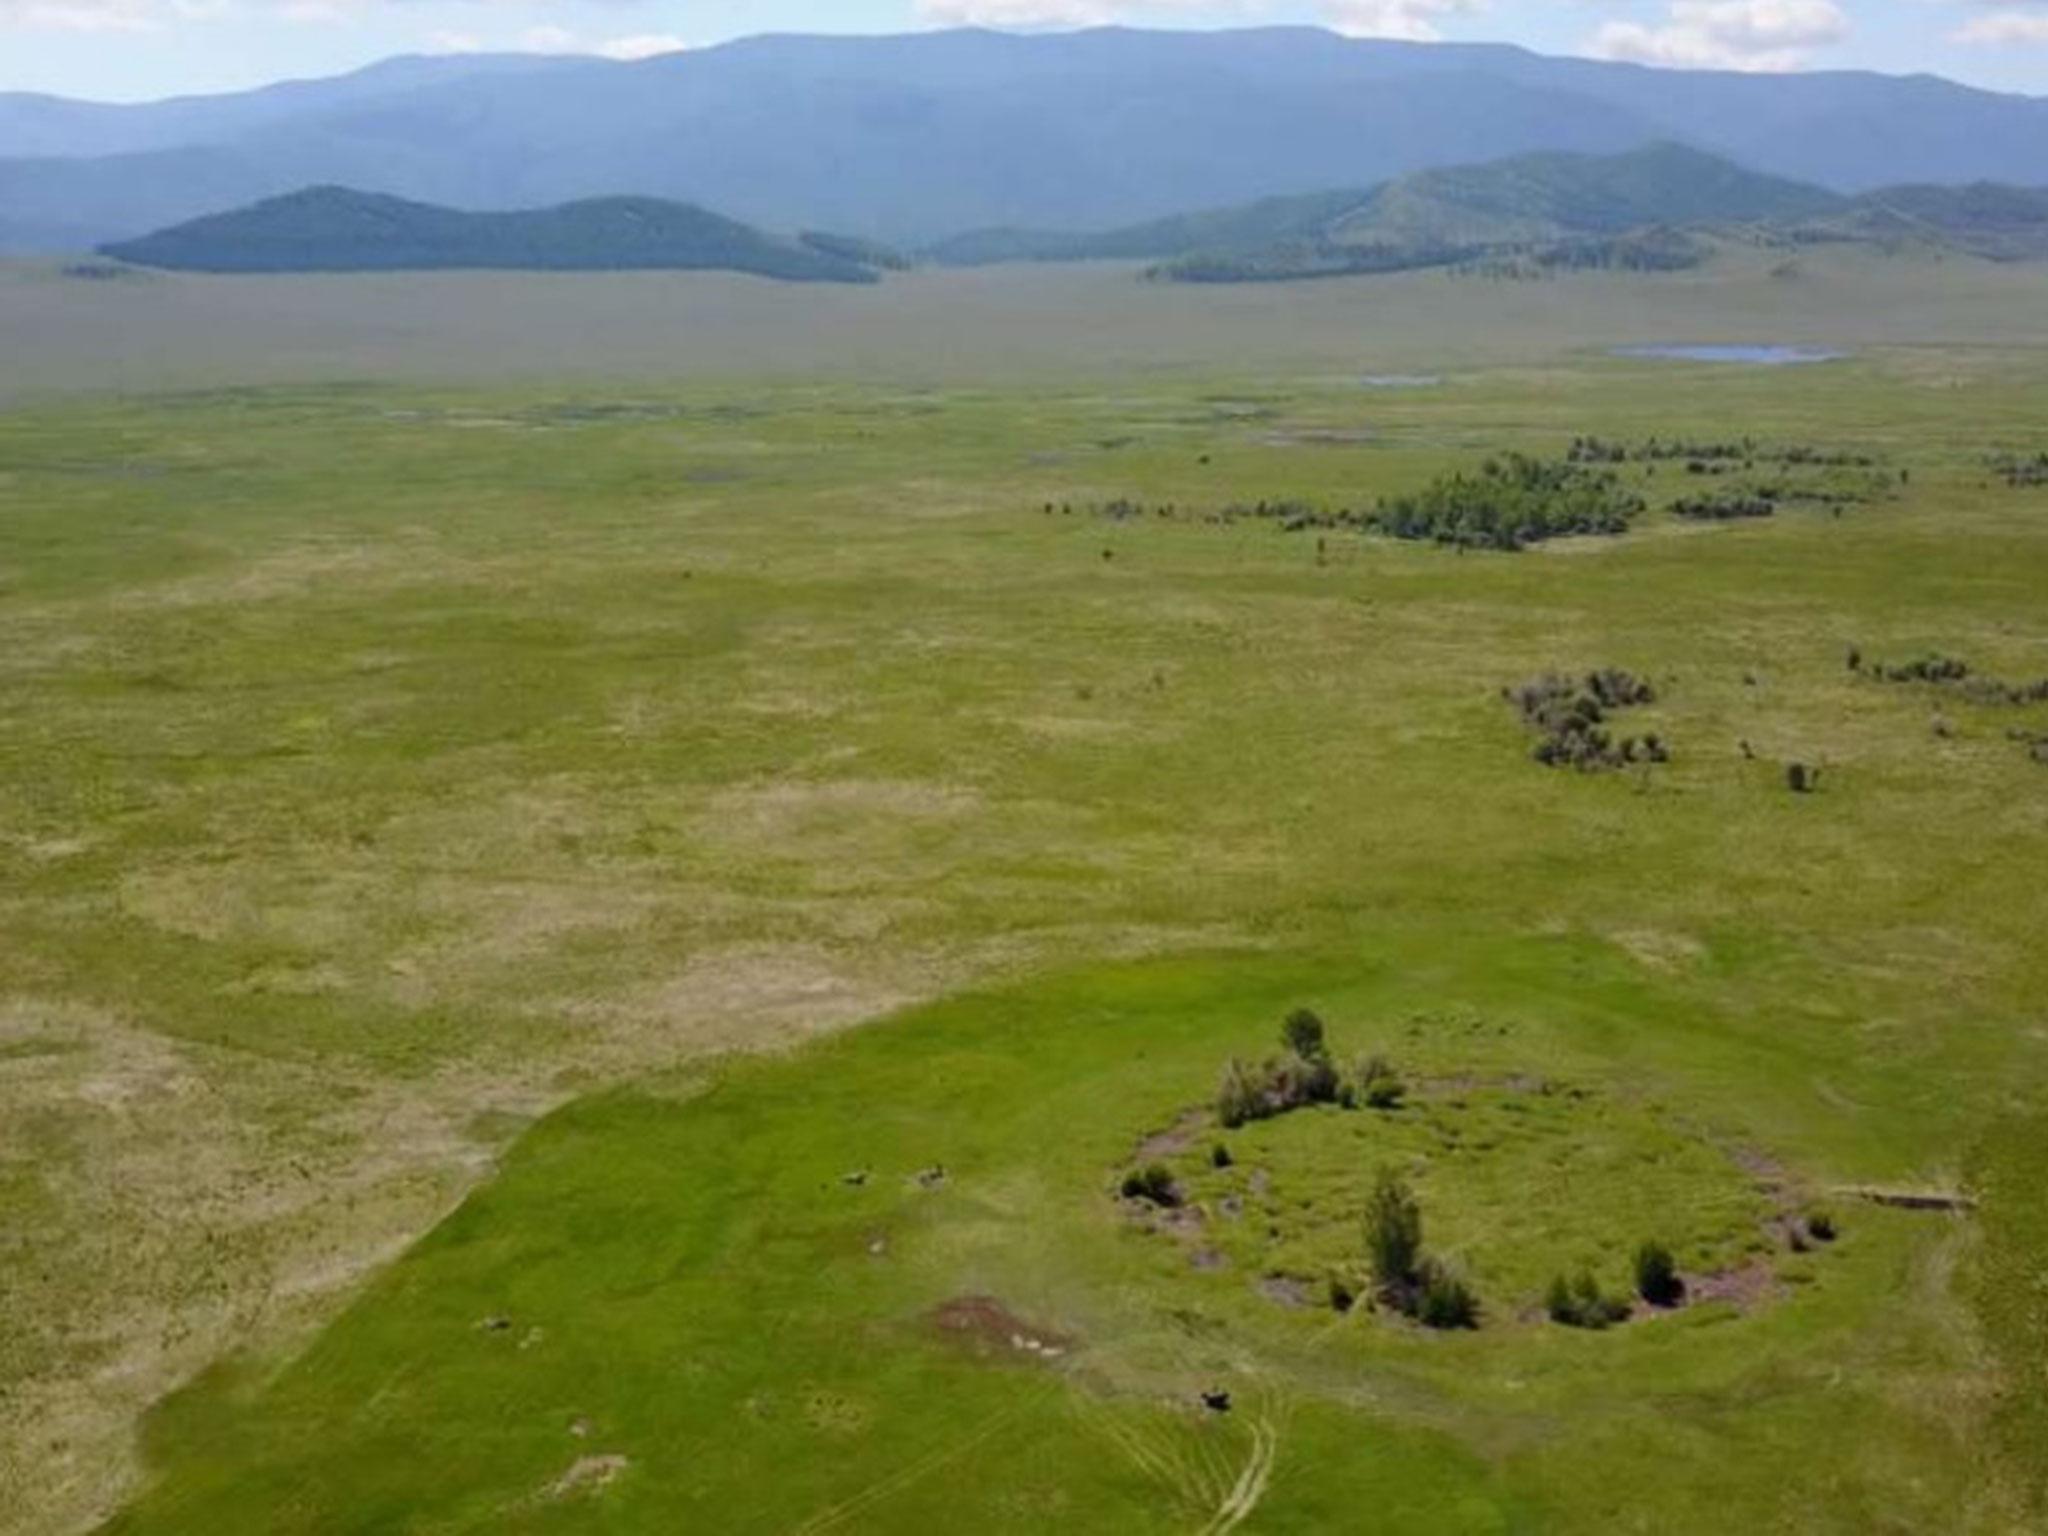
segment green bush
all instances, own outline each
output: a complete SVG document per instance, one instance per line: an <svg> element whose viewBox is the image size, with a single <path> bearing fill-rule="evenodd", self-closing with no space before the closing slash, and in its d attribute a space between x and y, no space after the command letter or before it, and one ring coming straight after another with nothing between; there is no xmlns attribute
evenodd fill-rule
<svg viewBox="0 0 2048 1536"><path fill-rule="evenodd" d="M1479 1303L1475 1292L1455 1270L1435 1259L1424 1262L1414 1316L1426 1327L1443 1330L1477 1328L1479 1321Z"/></svg>
<svg viewBox="0 0 2048 1536"><path fill-rule="evenodd" d="M1389 1110L1399 1107L1405 1095L1405 1086L1384 1056L1374 1054L1359 1061L1349 1085L1349 1101L1372 1109Z"/></svg>
<svg viewBox="0 0 2048 1536"><path fill-rule="evenodd" d="M1211 1165L1217 1169L1226 1169L1232 1166L1234 1162L1233 1156L1228 1146L1220 1141L1211 1146Z"/></svg>
<svg viewBox="0 0 2048 1536"><path fill-rule="evenodd" d="M1675 1259L1670 1250L1659 1242L1652 1241L1641 1244L1634 1256L1633 1269L1636 1291L1644 1300L1656 1306L1672 1306L1683 1298L1684 1283L1678 1272Z"/></svg>
<svg viewBox="0 0 2048 1536"><path fill-rule="evenodd" d="M1553 1280L1546 1295L1546 1311L1552 1321L1566 1326L1598 1330L1625 1320L1631 1311L1627 1299L1605 1295L1590 1272L1582 1271L1570 1281L1561 1274Z"/></svg>

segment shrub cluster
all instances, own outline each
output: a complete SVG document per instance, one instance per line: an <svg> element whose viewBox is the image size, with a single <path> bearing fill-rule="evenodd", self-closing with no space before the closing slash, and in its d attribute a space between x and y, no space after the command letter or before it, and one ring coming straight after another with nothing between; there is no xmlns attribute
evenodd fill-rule
<svg viewBox="0 0 2048 1536"><path fill-rule="evenodd" d="M1365 1240L1372 1277L1380 1299L1397 1311L1435 1329L1465 1329L1478 1327L1481 1309L1475 1291L1453 1267L1424 1253L1421 1207L1407 1184L1389 1169L1381 1172L1368 1206L1365 1223Z"/></svg>
<svg viewBox="0 0 2048 1536"><path fill-rule="evenodd" d="M1234 1058L1227 1066L1215 1100L1219 1123L1233 1129L1253 1121L1269 1119L1312 1104L1336 1104L1348 1109L1362 1106L1385 1110L1399 1107L1406 1088L1383 1056L1366 1056L1349 1074L1340 1071L1330 1056L1325 1027L1317 1015L1305 1008L1292 1011L1283 1022L1281 1033L1282 1053L1255 1065Z"/></svg>
<svg viewBox="0 0 2048 1536"><path fill-rule="evenodd" d="M1632 763L1668 763L1669 749L1656 732L1615 740L1606 725L1614 712L1655 702L1653 685L1621 669L1604 668L1575 681L1555 675L1546 675L1503 690L1503 695L1540 739L1530 755L1547 766L1575 766L1584 770L1622 767Z"/></svg>
<svg viewBox="0 0 2048 1536"><path fill-rule="evenodd" d="M1995 456L1991 462L1993 470L2008 486L2016 489L2048 486L2048 452L2040 452L2033 455L2005 454Z"/></svg>
<svg viewBox="0 0 2048 1536"><path fill-rule="evenodd" d="M1556 1276L1547 1289L1544 1309L1551 1320L1567 1327L1601 1330L1627 1320L1633 1308L1630 1297L1605 1293L1591 1273L1582 1270L1574 1277ZM1664 1244L1653 1241L1640 1245L1631 1260L1634 1294L1653 1307L1672 1307L1684 1298L1685 1286L1671 1251Z"/></svg>
<svg viewBox="0 0 2048 1536"><path fill-rule="evenodd" d="M1441 477L1415 494L1382 500L1367 520L1370 528L1396 538L1513 551L1543 540L1566 535L1619 535L1645 507L1644 500L1610 472L1567 460L1553 462L1515 453L1486 460L1475 476L1461 472Z"/></svg>

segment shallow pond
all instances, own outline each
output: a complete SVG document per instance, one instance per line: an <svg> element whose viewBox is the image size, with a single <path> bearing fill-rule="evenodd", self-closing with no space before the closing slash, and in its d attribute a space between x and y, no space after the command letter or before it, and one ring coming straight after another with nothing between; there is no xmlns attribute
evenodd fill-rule
<svg viewBox="0 0 2048 1536"><path fill-rule="evenodd" d="M1615 348L1612 355L1635 359L1657 359L1773 366L1823 362L1842 359L1847 353L1827 349L1777 345L1729 344L1658 344Z"/></svg>

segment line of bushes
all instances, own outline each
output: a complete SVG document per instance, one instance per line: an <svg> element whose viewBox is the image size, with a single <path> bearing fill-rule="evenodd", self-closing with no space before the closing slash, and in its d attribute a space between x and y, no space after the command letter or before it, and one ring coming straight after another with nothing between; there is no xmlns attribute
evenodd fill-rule
<svg viewBox="0 0 2048 1536"><path fill-rule="evenodd" d="M1823 448L1808 444L1765 446L1748 437L1730 440L1659 439L1653 436L1633 445L1585 434L1574 439L1567 455L1573 462L1608 464L1686 461L1690 470L1694 464L1702 466L1738 462L1747 467L1759 463L1821 468L1871 468L1878 462L1873 456L1850 451Z"/></svg>
<svg viewBox="0 0 2048 1536"><path fill-rule="evenodd" d="M1669 508L1673 515L1685 520L1716 522L1772 517L1776 510L1775 502L1763 496L1733 492L1674 501Z"/></svg>

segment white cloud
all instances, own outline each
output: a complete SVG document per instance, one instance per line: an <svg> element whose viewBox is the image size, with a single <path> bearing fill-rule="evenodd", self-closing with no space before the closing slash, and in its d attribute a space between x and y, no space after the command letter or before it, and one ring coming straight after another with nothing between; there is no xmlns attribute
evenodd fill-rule
<svg viewBox="0 0 2048 1536"><path fill-rule="evenodd" d="M1951 41L1971 45L2048 45L2048 11L2020 10L2004 10L1996 13L1974 17L1948 35Z"/></svg>
<svg viewBox="0 0 2048 1536"><path fill-rule="evenodd" d="M1167 22L1189 19L1251 21L1283 13L1275 0L917 0L916 11L921 21L940 26L970 25L1017 29L1086 27L1122 22ZM1316 0L1322 19L1335 30L1348 36L1435 40L1442 35L1435 24L1444 17L1481 10L1484 0Z"/></svg>
<svg viewBox="0 0 2048 1536"><path fill-rule="evenodd" d="M916 13L920 20L938 26L977 26L1026 29L1100 26L1116 22L1215 11L1220 7L1197 0L917 0ZM1243 12L1257 8L1244 0L1222 8Z"/></svg>
<svg viewBox="0 0 2048 1536"><path fill-rule="evenodd" d="M1796 69L1808 62L1813 49L1845 41L1851 30L1850 20L1836 0L1672 0L1664 23L1653 26L1631 21L1610 21L1596 32L1586 50L1597 57L1672 67L1715 68L1765 72Z"/></svg>
<svg viewBox="0 0 2048 1536"><path fill-rule="evenodd" d="M1345 35L1433 42L1443 36L1436 23L1447 16L1474 12L1481 8L1481 0L1327 0L1323 8L1332 27Z"/></svg>
<svg viewBox="0 0 2048 1536"><path fill-rule="evenodd" d="M157 30L165 21L214 15L226 8L222 0L0 0L0 25L10 24L32 29L84 32L143 32Z"/></svg>
<svg viewBox="0 0 2048 1536"><path fill-rule="evenodd" d="M616 37L598 43L592 51L608 58L624 61L635 61L685 50L693 46L686 40L673 34L663 33L649 33Z"/></svg>
<svg viewBox="0 0 2048 1536"><path fill-rule="evenodd" d="M518 40L519 51L548 54L578 52L575 34L566 28L550 25L531 27L521 33Z"/></svg>

